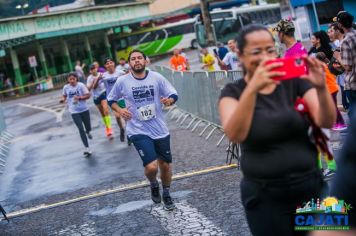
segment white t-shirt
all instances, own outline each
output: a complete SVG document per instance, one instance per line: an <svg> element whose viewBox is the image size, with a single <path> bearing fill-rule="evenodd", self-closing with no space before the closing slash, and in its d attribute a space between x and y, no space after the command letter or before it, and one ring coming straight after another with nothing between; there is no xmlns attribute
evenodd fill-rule
<svg viewBox="0 0 356 236"><path fill-rule="evenodd" d="M125 63L127 64L122 65L120 64L116 66L115 71L129 71L130 67L129 64Z"/></svg>
<svg viewBox="0 0 356 236"><path fill-rule="evenodd" d="M105 86L102 80L103 79L99 80L97 88L92 88L92 92L94 99L98 98L102 93L106 91ZM92 74L88 76L87 81L87 87L90 87L94 82L94 80L98 78L101 74L102 73L97 73L97 76L92 75Z"/></svg>
<svg viewBox="0 0 356 236"><path fill-rule="evenodd" d="M76 86L71 86L70 84L66 84L63 88L63 90L62 94L67 97L67 99L68 109L71 114L80 113L85 111L89 109L87 105L86 100L78 100L76 101L72 98L75 96L82 96L89 93L88 89L87 88L83 83L79 82L78 82Z"/></svg>
<svg viewBox="0 0 356 236"><path fill-rule="evenodd" d="M239 62L236 52L230 52L232 51L228 52L225 56L222 61L223 61L225 65L229 65L231 68L231 70L238 70L239 66Z"/></svg>
<svg viewBox="0 0 356 236"><path fill-rule="evenodd" d="M130 73L119 78L108 96L107 95L108 101L117 101L122 98L125 100L126 106L132 115L132 119L128 121L127 120L126 131L129 137L139 134L146 135L154 139L166 137L169 133L164 117L162 109L163 104L160 103L160 97L168 97L178 92L175 89L161 74L151 71L146 71L146 77L143 79L137 79Z"/></svg>
<svg viewBox="0 0 356 236"><path fill-rule="evenodd" d="M84 78L84 72L81 66L77 65L76 64L75 69L76 73L79 78Z"/></svg>
<svg viewBox="0 0 356 236"><path fill-rule="evenodd" d="M123 71L115 70L115 72L111 74L107 71L104 73L102 77L103 77L102 80L105 86L106 90L106 92L107 96L110 92L115 83L118 78L119 77L125 74L125 72Z"/></svg>

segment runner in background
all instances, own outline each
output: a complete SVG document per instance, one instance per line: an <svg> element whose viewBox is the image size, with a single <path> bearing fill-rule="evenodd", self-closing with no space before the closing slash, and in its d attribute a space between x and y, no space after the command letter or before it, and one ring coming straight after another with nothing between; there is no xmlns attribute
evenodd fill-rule
<svg viewBox="0 0 356 236"><path fill-rule="evenodd" d="M201 50L202 56L202 60L203 66L201 68L210 72L215 71L215 67L214 66L215 60L213 56L208 52L207 48L202 48Z"/></svg>
<svg viewBox="0 0 356 236"><path fill-rule="evenodd" d="M124 58L120 58L119 60L119 64L116 66L115 71L125 71L123 72L128 73L130 69L130 67Z"/></svg>
<svg viewBox="0 0 356 236"><path fill-rule="evenodd" d="M84 64L85 63L81 64L80 60L77 60L76 62L75 71L79 79L79 83L80 82L84 83L86 78L85 79L85 74L83 70L86 65Z"/></svg>
<svg viewBox="0 0 356 236"><path fill-rule="evenodd" d="M158 166L160 170L163 190L162 197L166 210L173 210L175 207L169 192L172 178L172 171L171 167L172 157L170 147L170 137L168 128L164 119L162 105L169 106L175 103L178 99L177 92L165 77L156 72L145 70L146 60L144 53L138 50L133 50L129 55L128 59L131 69L130 73L120 77L116 82L108 96L108 100L111 107L127 121L127 134L137 150L143 162L145 175L150 182L151 188L151 197L154 203L161 203L161 197L157 178ZM126 108L121 108L116 102L124 97L126 104Z"/></svg>
<svg viewBox="0 0 356 236"><path fill-rule="evenodd" d="M95 104L101 115L103 122L105 126L105 132L107 137L111 139L113 138L112 133L111 123L111 119L109 111L109 107L106 98L106 91L105 86L102 80L102 73L98 73L97 71L97 67L94 63L90 67L90 74L87 79L87 84L88 90L92 92L94 104Z"/></svg>
<svg viewBox="0 0 356 236"><path fill-rule="evenodd" d="M96 66L97 70L97 72L102 73L106 72L106 70L103 66L102 68L97 61L94 61L92 64Z"/></svg>
<svg viewBox="0 0 356 236"><path fill-rule="evenodd" d="M278 38L281 43L285 45L287 49L286 50L284 57L289 57L307 55L307 51L301 42L298 42L295 38L294 33L295 35L295 27L292 21L287 19L284 19L280 20L275 28L273 28L273 31L276 31L278 34Z"/></svg>
<svg viewBox="0 0 356 236"><path fill-rule="evenodd" d="M111 58L106 58L104 62L105 67L107 71L102 75L102 80L105 86L106 90L106 94L108 95L113 87L117 79L121 76L125 74L125 72L121 71L116 71L115 68L115 63L113 59ZM118 113L114 111L114 114L118 125L120 129L120 141L123 142L125 141L125 131L123 122L119 114Z"/></svg>
<svg viewBox="0 0 356 236"><path fill-rule="evenodd" d="M187 69L187 62L185 58L181 55L180 54L180 50L178 49L174 49L173 51L173 55L170 59L170 66L173 70L180 71L186 71Z"/></svg>
<svg viewBox="0 0 356 236"><path fill-rule="evenodd" d="M81 139L85 147L83 155L88 156L92 153L89 147L88 138L92 140L92 135L90 134L91 128L89 108L87 105L86 100L90 98L90 93L86 86L82 83L78 81L78 77L76 73L70 73L67 79L68 83L63 87L62 98L60 99L60 103L67 101L68 109L71 114L73 120L79 131Z"/></svg>
<svg viewBox="0 0 356 236"><path fill-rule="evenodd" d="M240 65L237 54L238 48L237 50L237 45L235 40L232 39L228 41L228 46L230 50L221 61L220 58L217 57L219 66L222 67L227 67L228 70L238 70L240 66Z"/></svg>

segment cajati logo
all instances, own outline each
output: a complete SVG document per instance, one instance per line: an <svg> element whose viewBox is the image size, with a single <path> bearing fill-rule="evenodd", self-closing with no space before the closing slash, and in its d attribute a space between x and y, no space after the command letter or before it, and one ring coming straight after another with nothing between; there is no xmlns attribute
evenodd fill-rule
<svg viewBox="0 0 356 236"><path fill-rule="evenodd" d="M334 197L328 197L320 201L320 199L312 199L301 206L298 206L296 210L295 221L295 230L301 231L302 230L349 230L348 213L352 208L351 204L347 204L344 200L339 200Z"/></svg>

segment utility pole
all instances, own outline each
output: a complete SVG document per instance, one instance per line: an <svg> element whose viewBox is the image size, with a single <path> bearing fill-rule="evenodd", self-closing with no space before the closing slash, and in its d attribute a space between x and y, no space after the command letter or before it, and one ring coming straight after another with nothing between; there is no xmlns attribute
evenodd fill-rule
<svg viewBox="0 0 356 236"><path fill-rule="evenodd" d="M215 42L213 32L210 15L208 6L209 4L209 0L200 0L201 6L201 11L202 21L203 21L207 39L207 46L214 46L215 44Z"/></svg>

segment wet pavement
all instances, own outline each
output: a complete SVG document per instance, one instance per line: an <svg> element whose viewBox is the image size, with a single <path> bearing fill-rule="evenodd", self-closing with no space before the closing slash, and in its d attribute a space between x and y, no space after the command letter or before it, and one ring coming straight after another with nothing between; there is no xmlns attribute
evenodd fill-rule
<svg viewBox="0 0 356 236"><path fill-rule="evenodd" d="M30 213L12 218L10 223L0 221L0 235L250 235L241 203L239 185L241 174L236 168L219 168L225 165L227 140L225 139L220 147L215 147L222 134L216 131L209 140L198 136L203 127L199 127L194 133L184 128L190 120L181 126L173 120L168 119L171 136L174 173L176 177L181 176L174 181L171 189L177 208L174 212L164 211L162 205L153 205L150 199L150 193L143 175L143 167L135 149L119 141L118 137L111 141L107 140L99 114L90 100L90 108L94 139L89 142L94 154L89 158L83 158L83 147L77 130L64 106L59 106L57 102L60 90L39 95L20 99L2 104L7 121L8 129L15 137L12 141L11 148L4 174L0 176L0 202L10 214L27 209L37 209ZM345 132L332 132L332 143L336 156L344 138ZM119 129L113 124L115 135L117 137ZM219 167L216 169L208 169L212 167Z"/></svg>

